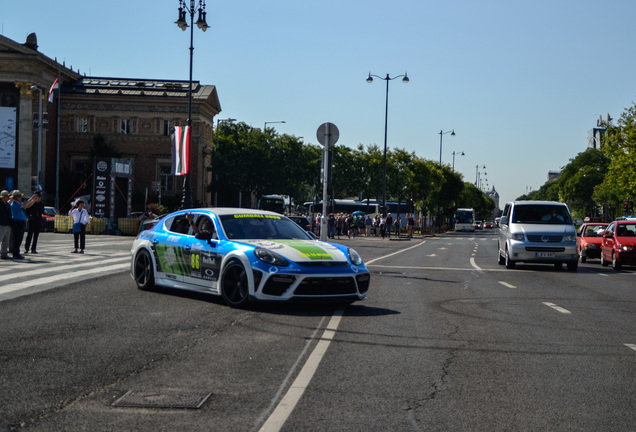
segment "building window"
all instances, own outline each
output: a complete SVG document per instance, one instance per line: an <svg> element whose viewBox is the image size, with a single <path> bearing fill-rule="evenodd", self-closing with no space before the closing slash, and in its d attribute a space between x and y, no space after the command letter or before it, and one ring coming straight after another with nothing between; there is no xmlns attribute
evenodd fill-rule
<svg viewBox="0 0 636 432"><path fill-rule="evenodd" d="M172 162L158 162L158 179L160 183L162 193L174 193L174 177L172 170Z"/></svg>
<svg viewBox="0 0 636 432"><path fill-rule="evenodd" d="M123 134L130 134L130 119L121 119L120 126L120 133Z"/></svg>
<svg viewBox="0 0 636 432"><path fill-rule="evenodd" d="M77 120L77 133L84 133L88 132L88 119L85 117L78 117Z"/></svg>
<svg viewBox="0 0 636 432"><path fill-rule="evenodd" d="M174 122L166 120L164 120L164 128L163 132L164 136L171 136L172 132L173 134L174 126Z"/></svg>

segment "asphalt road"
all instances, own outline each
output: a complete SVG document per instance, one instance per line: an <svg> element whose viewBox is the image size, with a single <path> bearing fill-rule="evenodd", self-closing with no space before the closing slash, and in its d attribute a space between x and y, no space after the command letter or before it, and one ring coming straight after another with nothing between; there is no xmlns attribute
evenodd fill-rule
<svg viewBox="0 0 636 432"><path fill-rule="evenodd" d="M514 271L497 265L495 230L467 234L458 233L403 241L372 239L341 239L357 248L373 272L369 300L340 309L329 306L263 304L241 311L228 308L220 299L170 290L138 291L128 273L120 271L83 281L46 286L44 290L0 300L0 430L57 431L345 431L630 431L636 422L636 322L635 268L616 273L593 260L579 266L579 272L558 271L551 266L518 264ZM198 403L202 406L187 409L155 407ZM113 406L122 397L142 407Z"/></svg>

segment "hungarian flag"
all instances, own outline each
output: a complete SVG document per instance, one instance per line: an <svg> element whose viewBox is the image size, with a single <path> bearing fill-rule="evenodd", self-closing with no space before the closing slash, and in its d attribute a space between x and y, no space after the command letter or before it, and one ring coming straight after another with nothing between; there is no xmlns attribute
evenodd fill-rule
<svg viewBox="0 0 636 432"><path fill-rule="evenodd" d="M177 176L185 175L190 173L190 126L175 126L172 138L173 144L172 149L173 155L173 173Z"/></svg>
<svg viewBox="0 0 636 432"><path fill-rule="evenodd" d="M49 91L49 95L48 102L51 103L53 102L55 91L59 92L60 85L59 82L59 78L57 78L52 85Z"/></svg>

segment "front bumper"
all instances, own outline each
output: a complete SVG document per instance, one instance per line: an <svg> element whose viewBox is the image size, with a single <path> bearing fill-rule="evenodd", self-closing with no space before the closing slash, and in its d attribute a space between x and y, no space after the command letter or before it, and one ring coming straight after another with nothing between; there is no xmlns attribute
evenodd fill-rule
<svg viewBox="0 0 636 432"><path fill-rule="evenodd" d="M568 244L552 244L549 246L540 246L523 242L512 242L509 247L509 256L512 261L519 262L552 263L578 261L578 255L576 243Z"/></svg>

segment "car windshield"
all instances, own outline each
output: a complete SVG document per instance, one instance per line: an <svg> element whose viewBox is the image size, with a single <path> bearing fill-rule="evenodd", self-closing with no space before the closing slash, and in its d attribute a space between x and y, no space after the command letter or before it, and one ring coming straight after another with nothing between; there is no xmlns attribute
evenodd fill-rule
<svg viewBox="0 0 636 432"><path fill-rule="evenodd" d="M233 240L262 239L312 239L299 225L283 216L279 216L266 214L234 214L221 216L220 218L223 229L228 239Z"/></svg>
<svg viewBox="0 0 636 432"><path fill-rule="evenodd" d="M621 224L617 226L616 236L621 237L636 237L636 224Z"/></svg>
<svg viewBox="0 0 636 432"><path fill-rule="evenodd" d="M528 204L529 205L515 205L512 219L514 223L535 224L571 224L573 223L570 215L565 206Z"/></svg>

